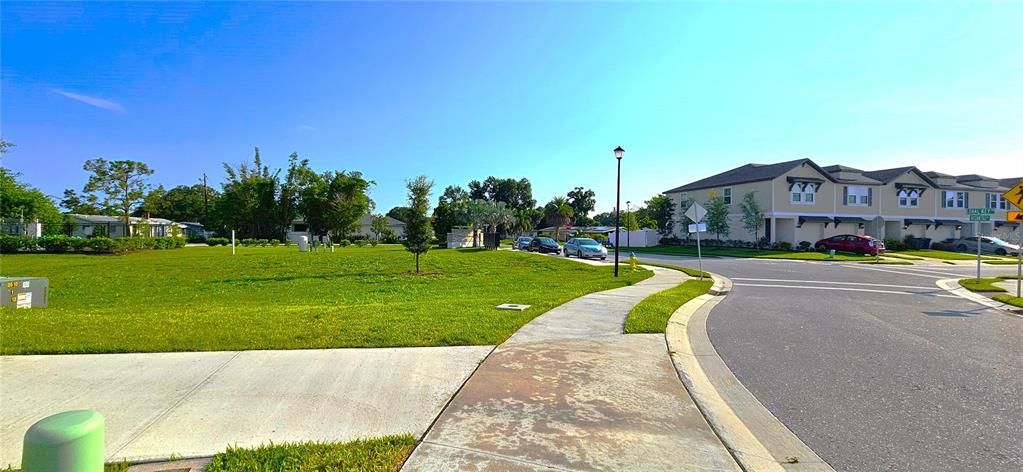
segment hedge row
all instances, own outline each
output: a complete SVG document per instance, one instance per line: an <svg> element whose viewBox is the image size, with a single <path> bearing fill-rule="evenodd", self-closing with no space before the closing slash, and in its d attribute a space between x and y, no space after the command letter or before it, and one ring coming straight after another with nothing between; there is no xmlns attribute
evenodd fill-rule
<svg viewBox="0 0 1023 472"><path fill-rule="evenodd" d="M7 254L17 252L75 253L80 252L116 254L139 250L154 249L170 249L183 247L186 243L185 238L169 237L122 237L118 238L100 237L83 238L63 235L43 236L37 238L15 235L0 235L0 252Z"/></svg>

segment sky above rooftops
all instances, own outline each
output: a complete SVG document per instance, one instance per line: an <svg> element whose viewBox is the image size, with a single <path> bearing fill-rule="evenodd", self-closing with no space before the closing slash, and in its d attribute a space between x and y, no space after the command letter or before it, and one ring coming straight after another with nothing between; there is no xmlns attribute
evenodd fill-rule
<svg viewBox="0 0 1023 472"><path fill-rule="evenodd" d="M530 178L540 203L580 185L596 190L599 211L608 211L614 203L614 146L624 146L622 200L640 202L659 192L750 162L770 163L808 157L823 166L837 164L868 170L910 165L950 174L978 173L998 178L1023 174L1023 2L985 2L585 3L135 3L5 2L0 12L2 43L2 137L17 144L3 162L50 195L85 185L84 160L96 157L143 160L157 171L151 181L169 186L195 183L205 171L216 184L223 176L221 163L249 160L256 145L270 164L283 167L291 151L310 159L317 170L359 170L378 183L372 192L380 212L405 201L404 179L425 173L443 187L489 176Z"/></svg>

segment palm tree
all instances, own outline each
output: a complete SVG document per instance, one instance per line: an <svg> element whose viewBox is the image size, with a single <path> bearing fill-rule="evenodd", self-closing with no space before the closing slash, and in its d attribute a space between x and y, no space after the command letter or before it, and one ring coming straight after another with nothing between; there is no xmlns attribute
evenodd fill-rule
<svg viewBox="0 0 1023 472"><path fill-rule="evenodd" d="M459 210L462 214L462 218L468 222L473 232L473 247L478 247L478 238L477 231L481 228L484 223L487 212L487 202L484 200L476 199L468 202L463 210Z"/></svg>
<svg viewBox="0 0 1023 472"><path fill-rule="evenodd" d="M574 211L565 197L555 196L544 208L544 217L547 224L555 227L555 239L558 239L560 235L560 227L570 224L574 215Z"/></svg>
<svg viewBox="0 0 1023 472"><path fill-rule="evenodd" d="M534 228L533 224L532 211L530 210L525 209L521 210L517 210L514 215L516 220L511 229L514 232L519 234L532 231Z"/></svg>

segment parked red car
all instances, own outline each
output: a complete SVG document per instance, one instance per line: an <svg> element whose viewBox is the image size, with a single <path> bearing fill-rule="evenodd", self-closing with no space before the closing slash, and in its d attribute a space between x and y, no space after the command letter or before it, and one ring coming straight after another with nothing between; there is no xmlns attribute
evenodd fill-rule
<svg viewBox="0 0 1023 472"><path fill-rule="evenodd" d="M819 251L825 251L834 249L836 251L854 253L858 255L862 255L867 254L872 255L884 254L885 247L883 242L875 238L868 236L845 234L847 235L839 235L817 241L814 246Z"/></svg>

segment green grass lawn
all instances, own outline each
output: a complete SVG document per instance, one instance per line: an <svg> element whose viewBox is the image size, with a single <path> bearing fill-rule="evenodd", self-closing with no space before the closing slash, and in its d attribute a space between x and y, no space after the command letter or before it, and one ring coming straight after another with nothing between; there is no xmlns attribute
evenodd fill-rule
<svg viewBox="0 0 1023 472"><path fill-rule="evenodd" d="M905 255L945 260L976 260L978 255L974 254L941 250L925 249L920 250L906 250L887 255L895 257L899 255ZM981 256L982 260L998 260L998 258L989 256Z"/></svg>
<svg viewBox="0 0 1023 472"><path fill-rule="evenodd" d="M815 252L797 252L773 250L759 250L747 248L729 248L707 247L702 249L702 255L706 257L735 257L777 259L811 260L856 261L874 260L874 256L859 256L852 254L838 253L832 260L827 253ZM691 246L654 246L643 248L630 248L637 253L672 255L697 256L697 249Z"/></svg>
<svg viewBox="0 0 1023 472"><path fill-rule="evenodd" d="M656 293L648 297L635 306L630 312L625 324L625 333L664 333L669 319L674 312L685 303L707 292L713 284L712 280L707 279L703 280L688 280L673 288Z"/></svg>
<svg viewBox="0 0 1023 472"><path fill-rule="evenodd" d="M991 278L980 278L979 280L976 278L967 278L959 280L960 285L969 290L975 292L1006 292L1003 288L993 285L994 283L1002 281L1002 279L995 277Z"/></svg>
<svg viewBox="0 0 1023 472"><path fill-rule="evenodd" d="M205 472L260 472L267 471L290 472L341 471L389 472L397 471L415 447L416 441L411 435L402 435L351 441L343 443L292 443L274 444L252 448L228 448L226 452L215 455Z"/></svg>
<svg viewBox="0 0 1023 472"><path fill-rule="evenodd" d="M913 265L913 263L907 260L887 260L881 259L883 260L878 260L864 261L859 264L866 264L889 265Z"/></svg>
<svg viewBox="0 0 1023 472"><path fill-rule="evenodd" d="M512 251L438 250L427 253L422 261L423 275L413 275L413 256L399 246L344 247L333 253L300 253L294 248L240 248L232 258L229 247L200 247L135 253L121 256L26 254L2 256L2 271L6 276L48 276L50 285L49 308L28 310L0 309L0 351L4 354L138 352L499 344L533 317L583 294L624 286L651 276L651 271L626 272L616 280L610 266L595 266ZM496 310L501 302L533 305L523 312Z"/></svg>

